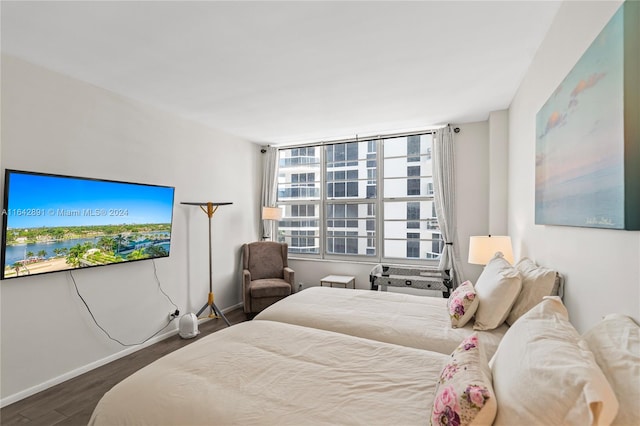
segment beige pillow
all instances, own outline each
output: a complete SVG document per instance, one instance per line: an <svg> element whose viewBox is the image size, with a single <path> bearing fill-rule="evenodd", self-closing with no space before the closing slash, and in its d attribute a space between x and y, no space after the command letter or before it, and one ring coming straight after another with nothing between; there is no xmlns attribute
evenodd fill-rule
<svg viewBox="0 0 640 426"><path fill-rule="evenodd" d="M478 299L473 285L470 281L466 281L455 289L449 298L447 304L452 326L452 328L456 328L463 327L473 316L477 309L478 303Z"/></svg>
<svg viewBox="0 0 640 426"><path fill-rule="evenodd" d="M494 425L608 425L613 421L618 410L618 403L615 395L605 376L596 363L593 354L586 346L575 329L568 320L568 313L558 296L544 297L542 302L525 314L507 331L490 363L492 371L494 392L500 405Z"/></svg>
<svg viewBox="0 0 640 426"><path fill-rule="evenodd" d="M449 362L444 366L437 384L435 396L431 414L431 425L491 425L495 417L497 409L497 404L491 383L491 373L481 344L478 340L477 332L463 340L451 355Z"/></svg>
<svg viewBox="0 0 640 426"><path fill-rule="evenodd" d="M542 301L543 297L553 295L554 288L556 284L556 272L550 269L538 266L531 260L527 258L522 258L515 266L522 276L522 288L506 320L507 324L512 325L515 321L532 308Z"/></svg>
<svg viewBox="0 0 640 426"><path fill-rule="evenodd" d="M497 253L485 267L475 286L476 294L479 302L475 317L474 330L491 330L496 328L502 324L508 316L512 306L516 299L522 286L520 274L509 262L504 259L502 253Z"/></svg>
<svg viewBox="0 0 640 426"><path fill-rule="evenodd" d="M583 336L594 355L596 361L613 388L620 405L618 413L612 424L621 426L634 425L640 425L640 328L631 317L620 314L612 314L604 317L604 319L587 332Z"/></svg>

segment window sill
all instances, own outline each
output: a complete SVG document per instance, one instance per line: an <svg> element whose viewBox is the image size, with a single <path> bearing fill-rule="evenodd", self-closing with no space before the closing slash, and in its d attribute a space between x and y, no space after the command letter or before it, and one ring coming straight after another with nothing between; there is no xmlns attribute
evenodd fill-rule
<svg viewBox="0 0 640 426"><path fill-rule="evenodd" d="M288 259L294 261L306 261L322 263L333 263L352 264L369 265L374 266L380 264L391 265L406 266L408 265L421 267L437 267L439 262L437 261L410 261L404 262L398 259L385 261L371 260L345 259L321 258L299 257L294 257L289 255Z"/></svg>

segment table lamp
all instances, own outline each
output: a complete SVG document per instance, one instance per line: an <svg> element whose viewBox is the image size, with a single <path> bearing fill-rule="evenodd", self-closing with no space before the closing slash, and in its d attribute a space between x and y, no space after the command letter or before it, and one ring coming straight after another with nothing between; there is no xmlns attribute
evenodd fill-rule
<svg viewBox="0 0 640 426"><path fill-rule="evenodd" d="M486 236L470 236L468 263L475 264L486 265L494 256L496 252L501 252L506 260L512 264L514 260L513 255L511 240L510 236L495 236L490 235Z"/></svg>

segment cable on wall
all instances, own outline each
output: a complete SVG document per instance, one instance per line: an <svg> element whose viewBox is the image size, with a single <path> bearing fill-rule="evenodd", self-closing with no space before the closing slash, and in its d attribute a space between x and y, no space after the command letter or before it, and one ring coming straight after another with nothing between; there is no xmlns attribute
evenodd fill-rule
<svg viewBox="0 0 640 426"><path fill-rule="evenodd" d="M165 296L178 312L178 307L164 290L162 289L160 280L159 279L157 274L157 270L155 262L155 259L151 259L154 269L154 275L159 289Z"/></svg>
<svg viewBox="0 0 640 426"><path fill-rule="evenodd" d="M88 304L80 292L71 270L70 269L69 274L74 285L76 293L85 306L93 321L100 330L110 339L118 343L122 346L128 347L142 345L157 335L168 327L174 319L167 320L167 324L141 342L135 343L124 343L118 339L111 336L109 332L103 327L99 323L92 312ZM154 275L160 290L176 309L176 313L178 311L178 307L162 288L157 273L156 265L154 260L152 260L154 268Z"/></svg>

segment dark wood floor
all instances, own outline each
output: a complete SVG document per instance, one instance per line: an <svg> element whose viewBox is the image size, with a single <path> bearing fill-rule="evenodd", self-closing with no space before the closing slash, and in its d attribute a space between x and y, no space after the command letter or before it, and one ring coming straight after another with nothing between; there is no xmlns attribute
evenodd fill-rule
<svg viewBox="0 0 640 426"><path fill-rule="evenodd" d="M185 340L176 335L84 374L5 407L0 410L0 423L4 426L21 424L38 425L86 425L96 405L102 396L116 384L136 371L168 353L187 345L209 334L227 327L222 319L216 319L200 324L199 329L201 333L197 338ZM243 322L246 318L241 308L232 311L225 315L232 324Z"/></svg>

